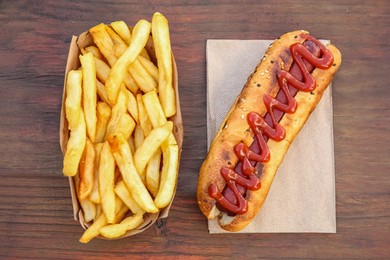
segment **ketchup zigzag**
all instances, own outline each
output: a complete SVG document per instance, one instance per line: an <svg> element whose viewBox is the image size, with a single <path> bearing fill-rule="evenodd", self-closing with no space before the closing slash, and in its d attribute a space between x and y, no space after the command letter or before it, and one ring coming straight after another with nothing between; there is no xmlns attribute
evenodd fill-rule
<svg viewBox="0 0 390 260"><path fill-rule="evenodd" d="M235 203L231 202L220 192L215 184L209 185L208 190L209 196L215 199L220 205L231 213L242 214L248 210L248 204L243 195L243 188L250 190L258 190L261 186L260 180L256 175L255 162L260 163L265 163L269 161L271 156L267 143L268 138L278 141L282 141L285 137L285 129L280 125L275 116L275 109L287 113L294 113L297 107L297 103L293 95L290 91L289 86L293 87L299 91L310 92L314 90L316 86L316 82L308 68L307 63L319 69L329 69L333 63L333 55L326 47L313 37L306 34L301 34L304 39L313 43L319 47L321 54L319 58L312 53L301 43L295 43L290 46L290 52L294 62L298 67L302 75L302 80L297 79L290 71L280 70L277 71L277 77L280 90L284 92L286 99L285 103L267 94L263 96L263 101L271 118L271 125L267 123L264 117L255 112L248 113L247 117L247 121L254 134L259 147L259 153L252 151L248 146L243 143L235 144L234 151L241 164L241 174L237 173L234 168L222 167L220 172L228 187L233 192L235 199ZM237 185L241 186L239 190Z"/></svg>

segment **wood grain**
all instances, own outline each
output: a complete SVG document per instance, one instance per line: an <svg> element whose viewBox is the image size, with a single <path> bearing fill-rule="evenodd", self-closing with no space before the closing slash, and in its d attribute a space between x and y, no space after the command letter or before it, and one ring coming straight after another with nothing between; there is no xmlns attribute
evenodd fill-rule
<svg viewBox="0 0 390 260"><path fill-rule="evenodd" d="M386 1L270 1L160 1L141 1L134 3L124 0L109 1L0 1L0 210L0 258L51 258L78 258L105 259L109 257L130 257L135 259L179 257L184 258L333 258L390 258L390 177L390 133L390 90L389 86L390 56L390 3ZM206 154L206 73L205 44L207 39L273 39L285 32L304 28L319 38L329 38L343 53L343 64L333 84L336 172L337 234L234 234L208 235L206 220L198 209L195 196L198 170ZM162 12L170 20L171 38L179 72L179 85L185 131L185 135L177 193L168 219L161 221L142 234L117 241L94 240L85 246L77 241L83 230L73 219L68 180L61 175L62 159L58 135L63 78L71 34L77 35L98 23L124 19L130 25L142 18L150 19L155 10Z"/></svg>

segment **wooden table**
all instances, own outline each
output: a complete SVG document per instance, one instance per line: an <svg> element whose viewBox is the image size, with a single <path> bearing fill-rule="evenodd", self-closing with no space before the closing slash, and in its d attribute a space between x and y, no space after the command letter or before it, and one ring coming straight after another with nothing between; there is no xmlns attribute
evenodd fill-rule
<svg viewBox="0 0 390 260"><path fill-rule="evenodd" d="M236 258L245 256L251 258L390 258L390 230L390 133L390 53L390 3L386 1L255 1L163 1L159 5L153 1L141 1L137 4L124 1L0 1L0 190L0 258L88 258L129 257L133 258L168 257ZM335 79L333 88L337 207L337 234L237 234L209 235L206 220L199 212L195 197L198 171L206 153L206 68L205 49L206 39L273 39L285 32L304 28L317 37L330 39L343 53L343 64ZM179 70L180 92L185 129L185 137L177 193L168 219L159 222L142 234L113 242L96 239L85 245L78 242L83 230L73 219L68 180L62 176L62 156L59 146L59 117L64 74L71 34L77 35L98 23L124 19L130 25L142 18L150 19L155 10L164 13L170 22L172 44Z"/></svg>

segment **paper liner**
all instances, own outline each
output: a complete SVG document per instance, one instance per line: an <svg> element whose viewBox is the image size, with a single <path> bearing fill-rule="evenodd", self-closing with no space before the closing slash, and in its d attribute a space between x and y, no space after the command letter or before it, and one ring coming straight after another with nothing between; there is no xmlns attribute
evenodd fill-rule
<svg viewBox="0 0 390 260"><path fill-rule="evenodd" d="M87 31L78 36L72 36L67 62L64 80L60 124L60 130L59 134L61 151L65 154L67 142L69 138L68 122L67 122L65 114L65 108L66 86L67 75L70 70L74 70L80 68L79 55L81 54L79 48L87 47L94 44L92 36ZM182 149L183 137L184 132L179 98L178 83L178 75L176 63L172 53L173 69L173 80L172 82L175 89L176 97L176 114L172 117L168 119L174 123L173 133L176 139L179 149L179 166L180 164L180 157ZM126 234L120 237L116 238L117 239L134 235L143 232L159 219L168 217L169 211L174 198L166 208L162 209L157 213L146 213L144 216L144 223L136 229L126 232ZM79 222L84 229L88 228L93 222L87 223L84 220L83 213L78 201L73 177L69 177L69 182L73 208L74 219ZM151 36L145 47L153 62L157 65L152 38ZM98 238L106 239L99 235Z"/></svg>

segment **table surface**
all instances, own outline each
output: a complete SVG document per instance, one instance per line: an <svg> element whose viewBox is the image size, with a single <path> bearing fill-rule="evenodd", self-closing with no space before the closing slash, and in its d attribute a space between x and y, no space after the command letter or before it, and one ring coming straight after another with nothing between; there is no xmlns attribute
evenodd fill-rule
<svg viewBox="0 0 390 260"><path fill-rule="evenodd" d="M135 3L118 1L0 1L0 206L0 258L84 258L131 257L135 258L158 257L223 257L228 258L244 256L251 258L390 258L390 230L390 145L390 87L390 2L385 1L213 1L149 1ZM207 39L273 39L284 33L296 29L306 29L318 38L329 38L343 53L343 64L333 82L337 228L337 234L231 234L209 235L206 222L198 208L195 197L198 171L206 154L206 64L205 47ZM130 25L142 18L150 19L155 10L162 12L170 21L171 39L179 71L179 82L185 134L177 192L169 217L139 235L115 241L94 240L85 245L78 242L83 230L73 219L68 180L62 176L62 156L59 146L59 128L60 108L65 67L71 35L77 35L98 23L124 19Z"/></svg>

